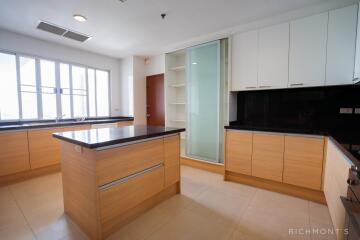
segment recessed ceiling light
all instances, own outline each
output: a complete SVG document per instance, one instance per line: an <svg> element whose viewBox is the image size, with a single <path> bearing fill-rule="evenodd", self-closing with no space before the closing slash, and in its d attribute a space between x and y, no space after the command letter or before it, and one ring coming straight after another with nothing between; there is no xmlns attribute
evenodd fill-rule
<svg viewBox="0 0 360 240"><path fill-rule="evenodd" d="M86 22L87 20L87 18L81 15L77 14L73 15L73 18L78 21L81 22Z"/></svg>
<svg viewBox="0 0 360 240"><path fill-rule="evenodd" d="M196 62L191 63L194 65L195 65L198 63Z"/></svg>

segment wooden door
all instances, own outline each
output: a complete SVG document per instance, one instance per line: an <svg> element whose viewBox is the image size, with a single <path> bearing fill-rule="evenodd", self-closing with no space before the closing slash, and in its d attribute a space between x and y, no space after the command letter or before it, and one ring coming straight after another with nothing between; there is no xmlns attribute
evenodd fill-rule
<svg viewBox="0 0 360 240"><path fill-rule="evenodd" d="M147 76L146 78L147 96L147 124L150 125L155 125L164 126L165 124L164 100L164 74L159 74L157 75Z"/></svg>
<svg viewBox="0 0 360 240"><path fill-rule="evenodd" d="M312 137L290 136L285 136L284 170L283 175L283 182L312 189L319 190L321 189L322 179L323 164L324 146L324 137Z"/></svg>
<svg viewBox="0 0 360 240"><path fill-rule="evenodd" d="M16 131L12 132L4 132L0 133L0 176L11 174L18 172L24 171L30 169L28 148L27 131Z"/></svg>
<svg viewBox="0 0 360 240"><path fill-rule="evenodd" d="M225 163L225 169L229 171L249 175L251 175L252 153L253 143L253 136L252 132L238 131L231 130L226 132L226 139L225 154L226 158Z"/></svg>
<svg viewBox="0 0 360 240"><path fill-rule="evenodd" d="M275 181L282 182L283 176L283 168L284 146L284 135L278 134L253 133L253 144L252 167L252 175L261 178L263 178Z"/></svg>

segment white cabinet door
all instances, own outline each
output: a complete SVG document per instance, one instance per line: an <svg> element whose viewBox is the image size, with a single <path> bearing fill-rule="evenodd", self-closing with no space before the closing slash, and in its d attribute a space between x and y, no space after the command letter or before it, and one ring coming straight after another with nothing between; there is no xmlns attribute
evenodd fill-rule
<svg viewBox="0 0 360 240"><path fill-rule="evenodd" d="M335 10L329 12L328 39L326 74L326 85L352 84L353 80L355 53L356 32L357 24L357 5L354 5Z"/></svg>
<svg viewBox="0 0 360 240"><path fill-rule="evenodd" d="M326 54L328 12L324 13L308 17L293 21L290 24L290 51L289 74L289 87L316 86L323 86L325 82Z"/></svg>
<svg viewBox="0 0 360 240"><path fill-rule="evenodd" d="M258 84L259 88L263 89L272 88L283 88L287 87L288 81L288 69L289 37L289 23L284 23L259 30L259 62L258 69L259 67Z"/></svg>
<svg viewBox="0 0 360 240"><path fill-rule="evenodd" d="M360 7L358 10L358 17L357 21L358 21L357 27L357 31L356 48L355 65L354 76L354 80L357 81L357 79L360 79Z"/></svg>
<svg viewBox="0 0 360 240"><path fill-rule="evenodd" d="M257 83L258 65L258 30L235 34L232 39L232 84L231 89L232 91L247 90L256 89L258 85Z"/></svg>

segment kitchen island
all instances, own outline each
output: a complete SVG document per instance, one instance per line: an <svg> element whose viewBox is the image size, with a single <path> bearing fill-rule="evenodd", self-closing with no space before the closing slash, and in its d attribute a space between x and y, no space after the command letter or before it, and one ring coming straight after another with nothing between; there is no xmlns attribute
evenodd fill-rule
<svg viewBox="0 0 360 240"><path fill-rule="evenodd" d="M160 202L180 192L180 133L186 129L151 126L142 126L137 125L125 127L96 129L58 133L52 135L61 140L61 164L63 185L64 211L92 239L104 239L124 225L148 209Z"/></svg>

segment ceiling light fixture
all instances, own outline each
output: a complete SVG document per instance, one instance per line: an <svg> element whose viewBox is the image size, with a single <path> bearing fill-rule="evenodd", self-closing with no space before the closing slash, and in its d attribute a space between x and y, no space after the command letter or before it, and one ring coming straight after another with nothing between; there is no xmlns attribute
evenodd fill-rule
<svg viewBox="0 0 360 240"><path fill-rule="evenodd" d="M73 15L73 18L78 21L81 22L86 22L87 20L87 18L81 15L77 14Z"/></svg>

